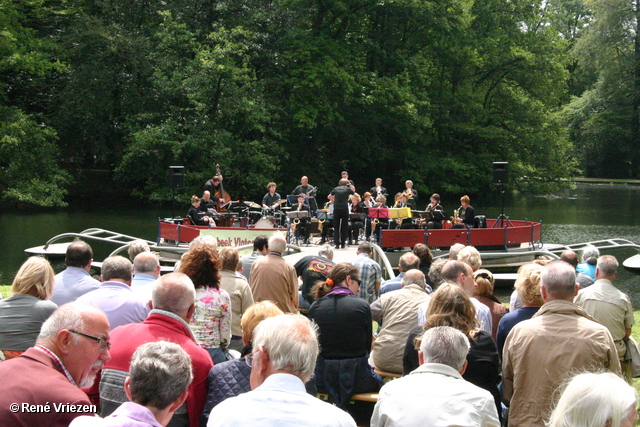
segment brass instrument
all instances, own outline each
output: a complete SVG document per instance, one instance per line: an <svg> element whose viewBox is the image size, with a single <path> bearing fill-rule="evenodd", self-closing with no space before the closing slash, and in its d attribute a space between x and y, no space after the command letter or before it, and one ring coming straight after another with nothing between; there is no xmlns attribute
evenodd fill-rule
<svg viewBox="0 0 640 427"><path fill-rule="evenodd" d="M291 234L294 235L295 235L297 227L300 222L300 219L298 218L294 218L291 225Z"/></svg>
<svg viewBox="0 0 640 427"><path fill-rule="evenodd" d="M318 229L321 234L322 233L325 220L326 219L321 219L319 220Z"/></svg>
<svg viewBox="0 0 640 427"><path fill-rule="evenodd" d="M459 209L455 209L454 212L454 216L450 218L452 224L455 224L459 222Z"/></svg>
<svg viewBox="0 0 640 427"><path fill-rule="evenodd" d="M372 233L373 232L375 232L375 230L380 221L379 220L378 218L374 218L371 222Z"/></svg>

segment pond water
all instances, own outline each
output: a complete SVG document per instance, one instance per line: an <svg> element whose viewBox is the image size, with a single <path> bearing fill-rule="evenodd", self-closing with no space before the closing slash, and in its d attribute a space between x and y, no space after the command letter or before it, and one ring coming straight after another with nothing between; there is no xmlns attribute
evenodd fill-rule
<svg viewBox="0 0 640 427"><path fill-rule="evenodd" d="M504 213L514 219L526 219L543 222L543 242L568 244L612 238L622 238L640 244L640 186L580 184L577 188L549 197L537 197L507 194L504 200ZM173 210L171 206L156 207L136 204L112 206L100 206L96 203L88 206L74 207L54 212L25 212L21 211L0 213L0 284L9 285L22 262L27 258L24 249L44 244L48 239L60 233L81 231L90 228L101 228L152 240L157 238L157 221L159 217L171 217ZM640 307L640 276L629 273L620 267L617 285L631 296L635 307ZM500 193L494 195L471 200L477 214L483 214L490 218L495 218L502 212ZM113 246L93 244L96 259L101 259L113 250ZM622 249L611 252L620 262L635 254L635 250ZM447 216L451 215L460 202L453 200L442 200ZM65 266L61 261L53 265L57 272ZM187 213L185 206L177 208L176 212ZM427 203L426 197L422 196L420 205Z"/></svg>

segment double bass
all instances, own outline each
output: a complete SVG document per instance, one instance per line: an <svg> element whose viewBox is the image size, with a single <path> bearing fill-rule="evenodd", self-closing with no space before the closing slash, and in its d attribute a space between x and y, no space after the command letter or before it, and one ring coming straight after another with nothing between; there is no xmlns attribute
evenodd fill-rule
<svg viewBox="0 0 640 427"><path fill-rule="evenodd" d="M227 204L231 199L230 195L224 191L222 179L222 175L220 169L219 164L216 164L216 171L217 175L221 177L219 190L213 195L219 199L215 202L216 206L216 210L220 213L227 212L227 208L222 206ZM219 224L225 227L230 227L233 223L233 218L228 218L219 218Z"/></svg>

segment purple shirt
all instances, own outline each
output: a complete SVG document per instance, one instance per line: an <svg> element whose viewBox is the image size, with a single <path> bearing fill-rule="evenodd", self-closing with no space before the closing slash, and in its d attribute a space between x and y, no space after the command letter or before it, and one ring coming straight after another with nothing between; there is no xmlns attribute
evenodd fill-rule
<svg viewBox="0 0 640 427"><path fill-rule="evenodd" d="M162 427L155 418L153 414L148 408L132 402L125 402L118 407L111 415L103 419L96 417L83 416L75 418L69 427Z"/></svg>
<svg viewBox="0 0 640 427"><path fill-rule="evenodd" d="M85 303L103 310L109 321L111 330L119 326L131 323L140 323L145 320L150 310L147 301L136 295L129 286L124 283L113 281L103 282L99 288L80 297L76 301L80 303Z"/></svg>

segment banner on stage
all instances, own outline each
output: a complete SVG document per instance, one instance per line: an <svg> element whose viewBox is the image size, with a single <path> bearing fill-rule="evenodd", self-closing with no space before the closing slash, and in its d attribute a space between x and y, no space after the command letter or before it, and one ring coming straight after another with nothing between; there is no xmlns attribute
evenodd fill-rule
<svg viewBox="0 0 640 427"><path fill-rule="evenodd" d="M287 231L285 230L271 229L258 229L224 228L212 228L210 229L203 229L200 231L200 235L204 235L211 236L216 239L216 243L217 247L237 247L245 245L252 245L256 237L260 235L264 235L270 237L276 233L282 233Z"/></svg>

